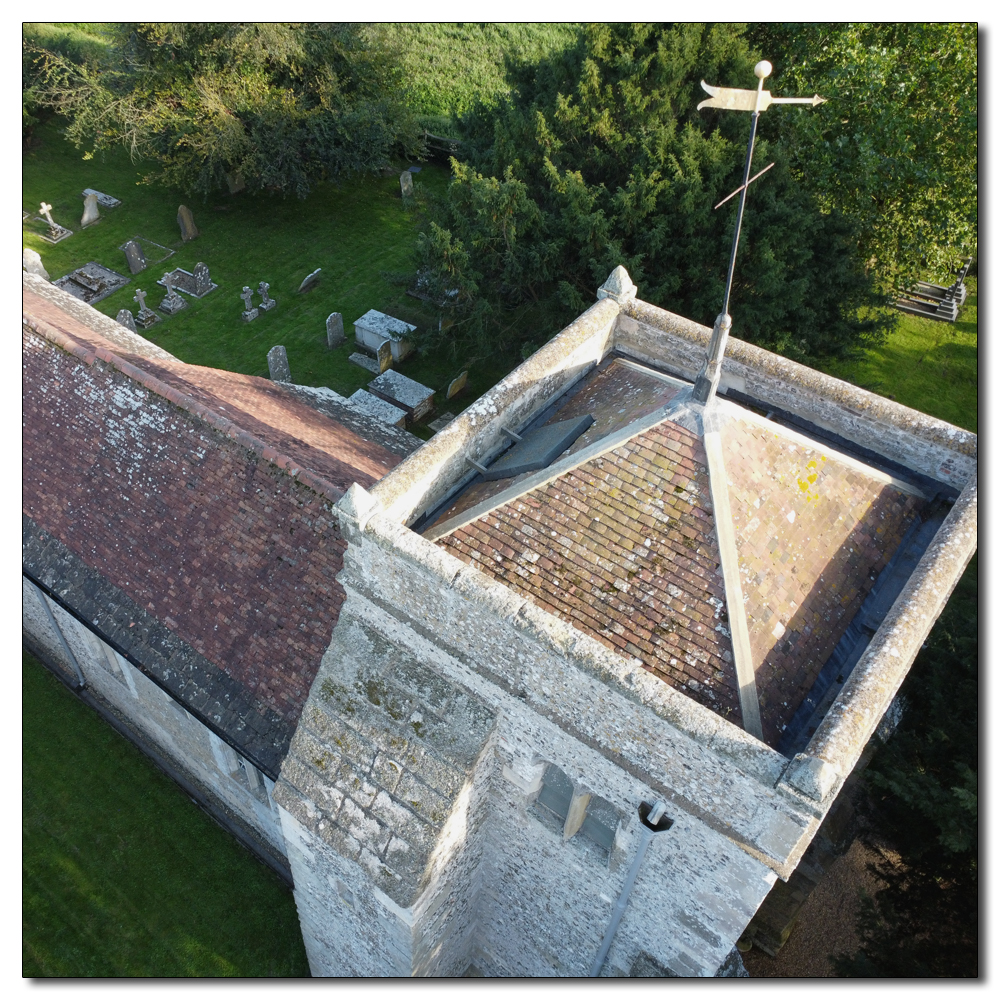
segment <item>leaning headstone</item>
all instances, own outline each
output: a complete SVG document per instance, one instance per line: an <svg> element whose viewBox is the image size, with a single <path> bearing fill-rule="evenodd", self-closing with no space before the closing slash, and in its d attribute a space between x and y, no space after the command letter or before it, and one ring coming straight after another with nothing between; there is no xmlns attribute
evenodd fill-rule
<svg viewBox="0 0 1000 1000"><path fill-rule="evenodd" d="M405 170L400 175L400 179L401 194L403 198L412 197L414 192L413 185L413 175L409 170Z"/></svg>
<svg viewBox="0 0 1000 1000"><path fill-rule="evenodd" d="M120 309L116 317L116 321L121 325L125 327L134 333L137 333L136 323L133 315L131 311L127 309Z"/></svg>
<svg viewBox="0 0 1000 1000"><path fill-rule="evenodd" d="M145 302L146 294L142 289L137 289L133 301L137 302L140 307L139 315L136 319L137 324L147 329L162 319L152 310L147 307Z"/></svg>
<svg viewBox="0 0 1000 1000"><path fill-rule="evenodd" d="M162 280L167 290L167 294L160 304L160 309L170 315L172 315L187 307L187 303L178 293L174 287L171 279L172 277L171 273L167 271L164 275Z"/></svg>
<svg viewBox="0 0 1000 1000"><path fill-rule="evenodd" d="M37 251L29 248L23 248L22 257L23 270L49 280L49 275L42 263L40 256Z"/></svg>
<svg viewBox="0 0 1000 1000"><path fill-rule="evenodd" d="M90 195L96 195L97 201L100 206L108 209L117 207L121 205L121 201L118 199L91 188L85 188L82 193L84 198Z"/></svg>
<svg viewBox="0 0 1000 1000"><path fill-rule="evenodd" d="M269 377L274 381L286 382L290 383L292 381L285 346L278 345L269 350L267 357L269 372Z"/></svg>
<svg viewBox="0 0 1000 1000"><path fill-rule="evenodd" d="M357 365L367 370L376 375L380 374L378 362L369 356L358 352L354 352L348 356L348 361Z"/></svg>
<svg viewBox="0 0 1000 1000"><path fill-rule="evenodd" d="M393 358L391 347L391 341L385 340L379 347L377 353L377 359L379 367L379 374L383 373L392 367Z"/></svg>
<svg viewBox="0 0 1000 1000"><path fill-rule="evenodd" d="M86 195L84 202L84 212L81 221L81 228L85 228L99 221L100 217L98 209L98 199L96 193Z"/></svg>
<svg viewBox="0 0 1000 1000"><path fill-rule="evenodd" d="M147 266L147 262L144 254L138 243L134 240L130 240L125 244L124 251L128 265L132 274L136 274L144 270Z"/></svg>
<svg viewBox="0 0 1000 1000"><path fill-rule="evenodd" d="M251 300L253 294L249 286L244 286L241 297L245 305L245 309L242 314L243 322L250 322L257 318L259 314L259 310L251 305Z"/></svg>
<svg viewBox="0 0 1000 1000"><path fill-rule="evenodd" d="M219 286L211 280L208 266L201 261L195 265L193 275L195 286L194 294L198 299Z"/></svg>
<svg viewBox="0 0 1000 1000"><path fill-rule="evenodd" d="M187 241L199 237L200 233L194 222L191 211L186 206L182 205L178 208L177 221L180 227L182 240Z"/></svg>
<svg viewBox="0 0 1000 1000"><path fill-rule="evenodd" d="M329 315L326 321L326 326L328 346L331 349L339 346L345 342L345 337L343 319L342 314L335 312Z"/></svg>
<svg viewBox="0 0 1000 1000"><path fill-rule="evenodd" d="M261 281L258 287L258 293L262 299L258 309L267 312L276 306L276 300L269 298L269 283Z"/></svg>
<svg viewBox="0 0 1000 1000"><path fill-rule="evenodd" d="M321 268L318 268L305 277L301 283L298 290L300 293L310 291L318 282Z"/></svg>
<svg viewBox="0 0 1000 1000"><path fill-rule="evenodd" d="M465 388L467 381L467 371L464 371L450 383L447 391L446 398L450 400Z"/></svg>

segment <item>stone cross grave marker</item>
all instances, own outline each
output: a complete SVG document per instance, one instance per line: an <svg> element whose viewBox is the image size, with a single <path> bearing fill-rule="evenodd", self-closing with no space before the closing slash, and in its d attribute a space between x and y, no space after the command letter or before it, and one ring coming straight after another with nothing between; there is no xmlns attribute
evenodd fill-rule
<svg viewBox="0 0 1000 1000"><path fill-rule="evenodd" d="M467 381L467 371L464 371L449 384L446 397L449 401L465 388Z"/></svg>
<svg viewBox="0 0 1000 1000"><path fill-rule="evenodd" d="M125 327L134 333L137 333L136 323L133 315L131 311L123 308L118 313L115 320L121 325Z"/></svg>
<svg viewBox="0 0 1000 1000"><path fill-rule="evenodd" d="M326 327L328 347L332 349L339 346L345 342L345 337L343 319L342 313L334 312L329 315L326 321Z"/></svg>
<svg viewBox="0 0 1000 1000"><path fill-rule="evenodd" d="M132 274L136 274L144 270L147 266L147 262L144 254L138 243L134 240L130 240L125 244L124 251L128 265Z"/></svg>
<svg viewBox="0 0 1000 1000"><path fill-rule="evenodd" d="M153 310L148 308L145 301L146 296L146 292L141 289L137 289L133 299L140 307L139 315L135 321L145 329L153 325L161 319Z"/></svg>
<svg viewBox="0 0 1000 1000"><path fill-rule="evenodd" d="M270 380L290 383L292 382L287 356L286 347L278 345L271 348L267 356Z"/></svg>
<svg viewBox="0 0 1000 1000"><path fill-rule="evenodd" d="M241 297L245 305L245 309L242 314L243 322L250 322L257 318L259 314L259 310L251 305L251 301L253 293L249 286L244 286Z"/></svg>
<svg viewBox="0 0 1000 1000"><path fill-rule="evenodd" d="M72 235L72 231L54 222L51 216L52 205L43 201L40 204L40 209L45 219L49 226L49 231L47 235L43 234L39 234L40 238L50 243L56 243L65 238Z"/></svg>
<svg viewBox="0 0 1000 1000"><path fill-rule="evenodd" d="M160 304L160 309L170 315L172 315L187 307L187 302L177 292L172 283L172 275L169 271L164 273L162 281L168 292Z"/></svg>
<svg viewBox="0 0 1000 1000"><path fill-rule="evenodd" d="M401 196L404 198L412 197L414 192L412 174L409 170L405 170L400 175Z"/></svg>
<svg viewBox="0 0 1000 1000"><path fill-rule="evenodd" d="M258 308L263 311L269 311L277 305L276 300L269 298L269 283L261 281L258 287L258 294L263 298Z"/></svg>
<svg viewBox="0 0 1000 1000"><path fill-rule="evenodd" d="M37 251L29 248L23 248L22 257L22 265L24 270L48 280L50 276L46 270Z"/></svg>
<svg viewBox="0 0 1000 1000"><path fill-rule="evenodd" d="M299 293L310 291L318 282L321 268L317 268L303 279L298 290Z"/></svg>
<svg viewBox="0 0 1000 1000"><path fill-rule="evenodd" d="M393 360L392 349L392 345L390 340L385 340L379 346L377 352L377 357L379 368L379 372L383 373L392 367Z"/></svg>
<svg viewBox="0 0 1000 1000"><path fill-rule="evenodd" d="M182 205L178 208L177 221L180 227L182 240L186 242L199 236L200 233L194 222L191 211L186 206Z"/></svg>
<svg viewBox="0 0 1000 1000"><path fill-rule="evenodd" d="M85 228L96 223L100 220L100 215L98 209L98 200L96 192L85 196L84 203L84 212L81 221L81 228Z"/></svg>

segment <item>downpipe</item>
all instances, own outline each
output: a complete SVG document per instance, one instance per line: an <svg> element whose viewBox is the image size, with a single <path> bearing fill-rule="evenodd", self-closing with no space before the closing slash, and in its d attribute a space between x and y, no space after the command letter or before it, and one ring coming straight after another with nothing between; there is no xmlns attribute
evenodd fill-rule
<svg viewBox="0 0 1000 1000"><path fill-rule="evenodd" d="M655 835L670 828L673 822L665 817L666 805L659 799L651 808L647 803L642 803L639 808L640 828L640 839L629 871L613 911L599 951L589 972L589 977L598 977L602 969L626 907L646 851L651 841Z"/></svg>

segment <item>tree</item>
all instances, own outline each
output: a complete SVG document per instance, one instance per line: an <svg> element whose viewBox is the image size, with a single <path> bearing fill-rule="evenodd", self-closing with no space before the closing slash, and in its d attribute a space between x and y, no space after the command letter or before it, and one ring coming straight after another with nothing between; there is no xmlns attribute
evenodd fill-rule
<svg viewBox="0 0 1000 1000"><path fill-rule="evenodd" d="M871 898L864 899L857 926L862 947L853 955L839 955L833 962L839 976L976 976L978 972L978 673L977 564L974 560L917 659L901 690L906 708L899 728L875 756L865 776L876 832L898 852L899 861L885 859L871 868L885 885Z"/></svg>
<svg viewBox="0 0 1000 1000"><path fill-rule="evenodd" d="M855 223L860 257L886 290L902 288L922 277L942 281L964 256L977 254L978 95L977 26L973 24L916 22L879 24L773 24L756 27L750 37L776 66L771 85L775 93L820 94L829 99L816 113L793 113L775 122L795 176L815 194L826 209L838 208Z"/></svg>
<svg viewBox="0 0 1000 1000"><path fill-rule="evenodd" d="M749 128L748 115L697 110L701 79L737 86L752 86L755 56L737 25L587 25L578 45L537 64L512 66L512 95L495 106L480 104L463 117L463 162L453 161L454 175L447 202L437 218L438 236L427 235L418 246L421 281L443 287L452 278L439 247L465 255L464 279L476 285L452 285L453 298L440 300L476 339L495 346L503 327L502 314L528 302L548 303L566 320L592 302L595 290L618 263L627 268L646 299L711 325L720 307L734 219L735 199L716 212L712 206L739 184ZM843 353L882 334L892 322L855 255L857 233L837 209L824 210L794 177L781 147L763 137L754 162L776 166L751 189L732 299L735 335L790 353Z"/></svg>
<svg viewBox="0 0 1000 1000"><path fill-rule="evenodd" d="M40 47L36 52L41 84L35 97L69 117L68 138L96 149L124 143L136 159L150 160L160 168L145 179L204 194L242 181L250 192L265 190L304 197L315 182L349 172L375 170L385 165L397 148L414 155L420 151L419 130L399 97L403 83L393 52L383 46L377 29L358 24L208 23L141 23L117 25L106 59L77 62Z"/></svg>

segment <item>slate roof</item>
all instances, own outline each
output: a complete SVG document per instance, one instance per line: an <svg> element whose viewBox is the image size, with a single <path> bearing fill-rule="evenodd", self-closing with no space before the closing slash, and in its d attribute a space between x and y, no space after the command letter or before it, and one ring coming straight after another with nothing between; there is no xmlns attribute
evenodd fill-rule
<svg viewBox="0 0 1000 1000"><path fill-rule="evenodd" d="M596 423L560 460L611 435L608 450L547 482L532 484L528 476L497 482L477 482L425 527L441 546L602 643L638 660L656 676L740 725L738 689L712 492L700 417L683 410L623 442L619 428L671 401L684 402L684 384L620 359L605 362L542 418L545 423L590 411ZM716 401L732 528L722 533L736 549L765 741L774 746L873 585L927 502L917 488L729 401Z"/></svg>
<svg viewBox="0 0 1000 1000"><path fill-rule="evenodd" d="M274 774L332 633L344 595L336 581L345 548L331 505L353 481L371 486L420 441L352 413L340 421L330 400L318 407L271 381L187 364L167 357L128 353L46 299L25 289L24 473L25 567L69 604L134 653L143 666L179 700L214 723Z"/></svg>

